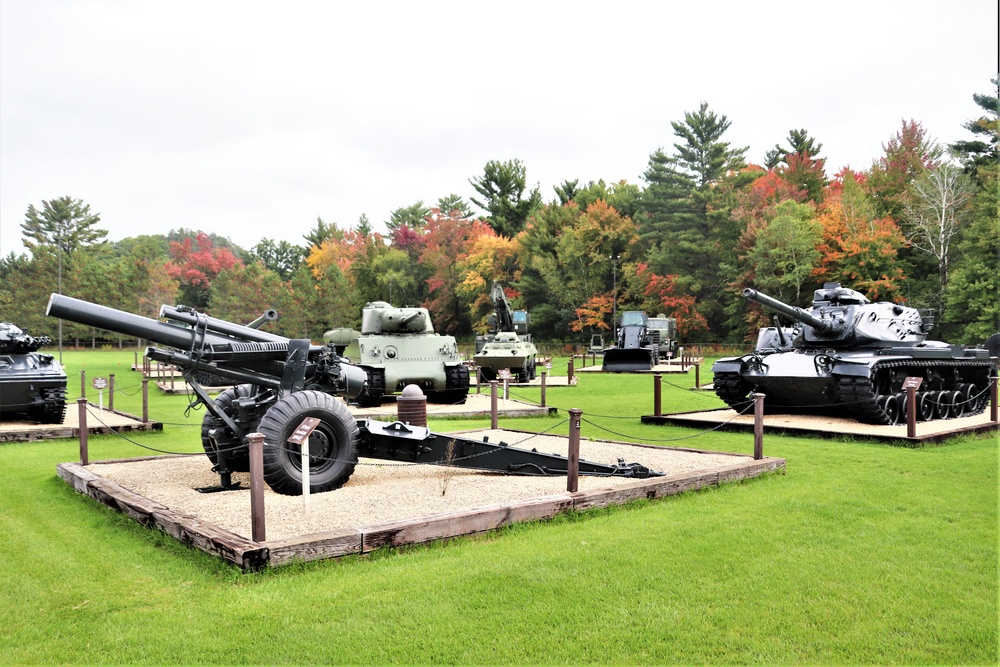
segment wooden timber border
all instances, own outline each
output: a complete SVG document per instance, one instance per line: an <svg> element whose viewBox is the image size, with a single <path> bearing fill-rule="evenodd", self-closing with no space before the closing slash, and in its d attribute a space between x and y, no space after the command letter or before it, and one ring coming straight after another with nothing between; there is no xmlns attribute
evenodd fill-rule
<svg viewBox="0 0 1000 667"><path fill-rule="evenodd" d="M79 424L75 415L77 405L67 403L67 419L61 424L43 424L27 421L6 422L0 425L0 442L31 442L43 440L70 438L78 439L80 435ZM116 416L114 423L104 426L96 417L88 421L88 434L96 435L135 431L163 431L163 423L154 421L144 422L140 417L123 412L104 408L99 414ZM99 409L96 404L87 402L95 411Z"/></svg>
<svg viewBox="0 0 1000 667"><path fill-rule="evenodd" d="M844 419L832 419L824 422L822 427L815 424L795 424L795 415L775 414L765 415L763 427L766 433L784 433L792 435L833 439L848 436L860 439L890 442L904 441L913 445L940 443L961 435L1000 430L1000 423L990 421L990 412L988 408L978 416L978 423L954 426L955 420L940 420L917 423L917 437L907 438L905 422L895 426L884 426L872 425ZM748 415L749 419L726 421L731 419L734 413L728 407L715 410L686 412L663 415L645 415L640 418L641 422L649 424L683 426L703 430L709 427L719 430L742 432L752 431L754 426L752 413ZM773 417L789 418L787 423L774 424Z"/></svg>
<svg viewBox="0 0 1000 667"><path fill-rule="evenodd" d="M62 463L57 466L57 475L78 491L128 516L143 526L159 529L183 543L218 557L246 571L299 562L368 554L376 550L451 538L493 530L520 522L546 520L565 513L622 504L643 499L655 499L784 471L785 459L768 457L760 460L751 460L715 469L637 480L611 488L564 493L459 511L434 514L374 525L311 534L282 539L257 542L218 527L195 516L177 511L130 491L76 463Z"/></svg>

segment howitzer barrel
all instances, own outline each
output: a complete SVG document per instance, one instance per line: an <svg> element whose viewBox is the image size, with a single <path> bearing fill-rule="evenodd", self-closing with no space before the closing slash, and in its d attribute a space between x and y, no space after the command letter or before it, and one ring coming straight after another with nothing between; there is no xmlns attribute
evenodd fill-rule
<svg viewBox="0 0 1000 667"><path fill-rule="evenodd" d="M59 294L52 294L46 311L47 315L137 338L151 341L158 344L181 349L190 349L192 340L191 330L123 311ZM206 332L204 341L208 345L230 345L233 339Z"/></svg>
<svg viewBox="0 0 1000 667"><path fill-rule="evenodd" d="M746 288L742 291L744 297L810 326L820 332L825 332L831 330L833 323L816 317L800 308L792 306L767 295L750 288Z"/></svg>
<svg viewBox="0 0 1000 667"><path fill-rule="evenodd" d="M272 342L287 343L289 339L276 334L262 331L250 325L241 325L199 314L187 308L163 305L160 310L160 316L195 326L201 318L206 322L208 330L228 335L242 340L258 342ZM272 311L268 311L254 322L275 320L277 315Z"/></svg>

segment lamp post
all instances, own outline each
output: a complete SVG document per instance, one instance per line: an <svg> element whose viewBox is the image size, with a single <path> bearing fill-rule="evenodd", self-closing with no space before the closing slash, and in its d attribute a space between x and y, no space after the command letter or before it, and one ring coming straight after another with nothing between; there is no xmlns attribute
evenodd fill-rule
<svg viewBox="0 0 1000 667"><path fill-rule="evenodd" d="M616 305L617 292L616 289L616 276L617 264L620 259L620 254L618 255L612 255L608 257L612 261L613 267L613 308L612 331L616 346L617 344L617 328Z"/></svg>

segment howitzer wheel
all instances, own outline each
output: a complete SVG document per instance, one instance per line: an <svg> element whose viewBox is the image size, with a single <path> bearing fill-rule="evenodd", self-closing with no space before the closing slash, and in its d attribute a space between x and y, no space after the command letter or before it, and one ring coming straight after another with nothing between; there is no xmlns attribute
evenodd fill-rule
<svg viewBox="0 0 1000 667"><path fill-rule="evenodd" d="M248 397L254 395L254 386L249 384L241 384L227 389L220 393L214 400L216 406L223 412L232 417L235 410L233 406L236 399ZM225 458L230 471L235 472L249 472L249 455L247 446L241 442L235 446L223 442L219 445L225 449ZM212 429L218 429L224 427L224 423L216 418L210 413L206 413L203 419L201 433L203 448L213 465L218 464L218 455L209 434Z"/></svg>
<svg viewBox="0 0 1000 667"><path fill-rule="evenodd" d="M359 432L356 420L345 405L330 395L318 391L306 390L287 395L276 402L261 419L258 429L265 437L263 464L264 480L275 492L290 495L302 495L301 450L299 446L288 443L288 439L307 416L319 418L320 422L309 437L309 453L310 493L323 492L339 488L349 479L357 464Z"/></svg>

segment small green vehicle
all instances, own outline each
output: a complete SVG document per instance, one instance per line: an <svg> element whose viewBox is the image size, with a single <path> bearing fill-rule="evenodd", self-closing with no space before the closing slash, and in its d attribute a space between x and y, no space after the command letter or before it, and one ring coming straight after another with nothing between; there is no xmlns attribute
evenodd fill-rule
<svg viewBox="0 0 1000 667"><path fill-rule="evenodd" d="M52 342L48 336L33 337L26 334L16 325L4 321L0 325L0 416L4 420L15 418L15 415L48 424L60 424L64 421L66 406L67 377L60 364L52 355L36 352L40 348Z"/></svg>
<svg viewBox="0 0 1000 667"><path fill-rule="evenodd" d="M486 335L477 337L474 359L483 379L489 381L496 379L501 371L508 369L517 382L528 382L536 377L536 364L537 350L528 332L529 316L525 310L512 310L500 283L494 280L490 296L495 311L489 315L487 323L489 331Z"/></svg>
<svg viewBox="0 0 1000 667"><path fill-rule="evenodd" d="M324 342L337 346L343 356L366 372L368 378L366 387L356 399L360 407L374 407L380 405L382 398L400 392L407 385L417 385L423 390L429 401L448 404L465 403L469 389L469 370L462 360L454 336L435 334L428 309L424 308L397 308L384 301L368 302L363 310L361 333L353 332L349 329L334 329L324 333Z"/></svg>

